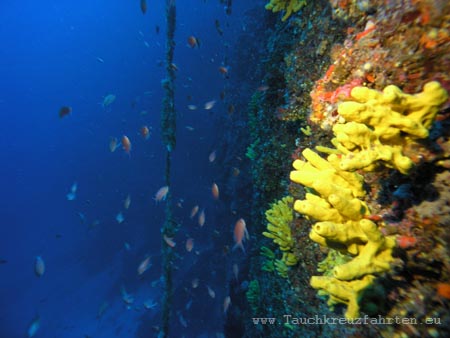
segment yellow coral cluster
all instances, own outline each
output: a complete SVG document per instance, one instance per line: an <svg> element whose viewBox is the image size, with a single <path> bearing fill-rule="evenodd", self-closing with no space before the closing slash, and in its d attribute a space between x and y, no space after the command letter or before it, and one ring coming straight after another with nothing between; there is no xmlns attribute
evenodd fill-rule
<svg viewBox="0 0 450 338"><path fill-rule="evenodd" d="M415 139L428 138L429 129L440 107L448 98L447 93L438 82L433 81L426 84L423 88L423 92L413 95L403 93L399 88L393 85L387 86L382 92L364 87L354 87L351 94L354 101L343 102L338 107L338 112L345 122L337 124L333 127L335 137L332 141L333 145L344 155L340 163L341 170L353 170L362 169L370 171L375 169L380 160L387 166L392 167L405 174L414 166L412 160L402 154L402 150L405 145Z"/></svg>
<svg viewBox="0 0 450 338"><path fill-rule="evenodd" d="M389 270L392 259L391 253L395 243L394 237L384 237L375 223L366 218L370 213L368 206L359 198L365 195L363 188L363 177L357 173L346 171L341 168L339 157L335 154L330 154L326 160L310 149L305 149L302 154L306 161L298 160L294 161L293 165L296 170L291 172L290 176L291 180L308 188L311 192L306 193L305 200L296 200L294 206L296 211L318 221L313 227L310 233L310 238L321 245L332 248L352 257L350 261L334 267L331 276L313 276L310 282L313 287L321 290L330 297L328 304L333 305L337 303L347 304L346 318L355 318L359 316L359 308L358 301L363 290L369 286L375 277L375 275Z"/></svg>
<svg viewBox="0 0 450 338"><path fill-rule="evenodd" d="M286 271L288 266L297 265L298 259L292 251L294 246L294 240L291 234L290 224L293 220L292 205L294 201L293 197L287 196L272 205L271 209L267 210L265 214L268 221L267 228L268 232L263 232L264 236L272 239L274 243L278 245L283 254L281 260L277 263L275 261L275 266L280 274Z"/></svg>
<svg viewBox="0 0 450 338"><path fill-rule="evenodd" d="M272 10L275 13L280 11L284 11L286 12L284 16L282 17L282 21L286 21L292 13L299 11L300 9L306 5L306 0L270 0L270 2L264 7L268 10Z"/></svg>
<svg viewBox="0 0 450 338"><path fill-rule="evenodd" d="M339 104L338 111L342 120L333 127L334 137L332 142L336 149L317 146L317 150L330 154L326 160L308 148L301 152L306 161L296 160L293 164L295 171L291 172L290 179L306 187L307 192L304 200L295 200L294 209L298 212L318 221L313 227L310 233L310 238L319 244L338 251L349 256L350 260L339 260L328 275L311 277L310 285L319 290L319 294L326 294L330 297L328 303L331 307L339 302L347 305L346 318L355 318L359 316L359 301L365 289L372 284L377 274L389 271L396 239L392 236L384 236L375 223L369 220L370 211L365 202L360 199L366 194L363 188L363 177L354 171L358 169L373 170L379 162L406 174L414 163L402 153L403 147L414 140L428 137L429 130L440 107L448 98L447 93L438 82L429 82L424 87L423 92L415 95L404 94L397 86L388 86L381 92L363 87L355 87L351 93L353 100Z"/></svg>

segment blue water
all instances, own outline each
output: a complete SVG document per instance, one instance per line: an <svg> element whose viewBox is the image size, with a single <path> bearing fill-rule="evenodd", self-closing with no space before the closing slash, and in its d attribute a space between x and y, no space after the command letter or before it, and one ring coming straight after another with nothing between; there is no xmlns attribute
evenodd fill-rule
<svg viewBox="0 0 450 338"><path fill-rule="evenodd" d="M0 4L0 81L1 151L0 182L2 198L1 209L0 264L0 337L25 337L31 321L39 315L41 325L34 337L148 337L157 335L161 309L160 228L164 221L164 202L156 204L152 197L164 183L165 148L161 141L159 121L163 95L161 81L164 77L165 25L164 1L149 1L146 16L141 13L138 1L57 1L3 0ZM178 114L177 147L173 154L173 196L175 202L183 198L182 208L176 207L175 213L182 226L176 239L179 255L176 285L177 289L189 288L188 292L176 292L173 316L173 337L208 336L223 331L222 303L227 294L226 281L228 263L211 261L201 254L213 248L214 236L219 236L232 247L232 226L238 215L223 219L216 216L230 208L222 201L213 201L210 188L223 169L215 162L209 164L208 155L214 150L221 156L217 138L217 116L226 114L226 106L220 103L219 94L227 82L217 69L232 52L228 49L243 31L242 13L256 3L234 4L233 15L227 16L220 1L193 1L177 1L177 22L175 62L177 66L176 103ZM114 153L109 150L109 138L128 135L133 145L129 156L119 147ZM197 204L206 211L206 224L202 229L189 219L190 209ZM147 255L151 255L153 266L141 277L137 276L136 268ZM41 278L34 275L35 256L42 256L47 270ZM135 299L128 309L120 293L122 285ZM201 42L200 49L190 49L186 38L191 35L197 36ZM116 100L105 109L99 104L107 94L116 94ZM183 247L187 237L195 238L195 250L188 254ZM147 141L138 134L142 124L153 128ZM76 199L70 202L66 196L75 181L78 186ZM60 119L58 113L61 106L71 106L74 112ZM212 113L203 109L203 103L217 99L217 104ZM214 27L214 19L219 20L225 33L221 38ZM144 309L143 302L150 299L158 303L154 309ZM200 278L199 288L190 290L190 284L193 277ZM125 211L122 201L130 194L132 206ZM215 290L216 298L208 297L206 284ZM121 211L126 220L119 225L115 218ZM193 103L200 108L192 112L185 107ZM98 317L99 310L106 302L105 311ZM180 316L186 320L187 328L182 326Z"/></svg>

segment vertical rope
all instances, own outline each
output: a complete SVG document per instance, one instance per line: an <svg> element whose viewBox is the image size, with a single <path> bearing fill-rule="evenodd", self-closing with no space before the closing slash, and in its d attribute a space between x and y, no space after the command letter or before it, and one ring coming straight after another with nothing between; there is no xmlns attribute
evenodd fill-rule
<svg viewBox="0 0 450 338"><path fill-rule="evenodd" d="M162 264L162 272L165 285L165 290L162 303L162 321L160 337L169 337L171 309L173 295L172 268L174 255L173 250L164 240L164 236L170 238L174 237L178 229L178 226L173 217L172 195L170 182L171 170L171 153L176 144L176 117L174 93L175 71L176 69L173 63L175 44L174 39L176 23L176 13L175 0L166 0L167 39L166 44L166 70L167 76L163 83L163 87L165 91L165 96L163 100L163 105L161 118L162 140L167 149L166 158L165 183L170 188L166 199L165 220L162 229L162 255L163 259Z"/></svg>
<svg viewBox="0 0 450 338"><path fill-rule="evenodd" d="M174 148L176 144L175 132L176 130L176 116L174 96L174 89L175 73L176 67L173 62L173 58L175 46L174 38L176 22L176 13L175 0L166 0L167 37L166 46L166 71L167 77L163 81L163 87L165 90L165 96L163 100L163 109L161 119L162 134L163 142L166 146L168 151L171 152Z"/></svg>

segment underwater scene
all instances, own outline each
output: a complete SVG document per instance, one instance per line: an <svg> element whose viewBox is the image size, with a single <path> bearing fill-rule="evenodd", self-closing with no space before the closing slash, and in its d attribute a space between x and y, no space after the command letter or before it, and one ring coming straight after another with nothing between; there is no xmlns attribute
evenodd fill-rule
<svg viewBox="0 0 450 338"><path fill-rule="evenodd" d="M443 0L239 0L0 1L0 95L1 133L0 338L128 338L387 337L450 337L450 2Z"/></svg>

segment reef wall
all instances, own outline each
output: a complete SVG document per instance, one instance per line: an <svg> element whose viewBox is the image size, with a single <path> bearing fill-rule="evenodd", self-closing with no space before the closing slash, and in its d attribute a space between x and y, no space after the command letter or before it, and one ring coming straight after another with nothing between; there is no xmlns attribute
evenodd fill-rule
<svg viewBox="0 0 450 338"><path fill-rule="evenodd" d="M282 13L269 41L265 66L264 90L256 91L248 108L250 139L247 156L251 161L251 175L254 185L252 216L255 231L259 233L251 262L245 330L248 337L263 336L279 337L355 335L374 336L447 336L450 331L449 301L450 289L448 215L449 171L449 126L450 5L443 1L333 1L310 2L296 11ZM293 318L312 318L316 316L355 318L402 318L403 322L392 325L299 325ZM284 199L284 203L292 207L292 221L284 210L276 212L276 201L289 194L295 201ZM276 318L276 324L263 324L251 318ZM267 219L261 210L273 210ZM293 161L294 165L290 183L288 175Z"/></svg>

